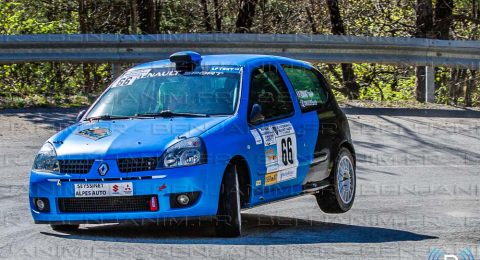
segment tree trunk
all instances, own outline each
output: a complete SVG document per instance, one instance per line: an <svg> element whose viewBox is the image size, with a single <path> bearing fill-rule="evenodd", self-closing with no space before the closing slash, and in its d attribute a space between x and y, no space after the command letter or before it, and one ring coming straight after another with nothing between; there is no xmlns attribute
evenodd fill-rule
<svg viewBox="0 0 480 260"><path fill-rule="evenodd" d="M341 64L344 87L348 90L348 99L355 99L359 97L359 87L355 80L355 76L352 64ZM338 0L328 0L326 1L330 15L331 26L331 30L332 34L337 35L345 35L345 31L338 4Z"/></svg>
<svg viewBox="0 0 480 260"><path fill-rule="evenodd" d="M433 25L433 32L436 39L446 40L450 39L450 27L452 26L453 18L452 14L454 6L453 0L437 0L435 7ZM441 85L445 85L448 84L445 77L436 77L435 84L435 90L439 89ZM435 71L436 75L439 70L436 67Z"/></svg>
<svg viewBox="0 0 480 260"><path fill-rule="evenodd" d="M155 23L156 29L154 30L158 33L162 32L161 31L160 24L161 20L162 0L154 0L155 8Z"/></svg>
<svg viewBox="0 0 480 260"><path fill-rule="evenodd" d="M416 27L415 38L432 38L433 22L433 17L432 0L417 0L415 8L416 14ZM425 67L416 67L416 97L417 101L421 102L425 102Z"/></svg>
<svg viewBox="0 0 480 260"><path fill-rule="evenodd" d="M154 2L154 0L137 0L138 18L140 30L142 33L151 34L156 34L157 32L157 28L155 16L156 12L155 11L156 6Z"/></svg>
<svg viewBox="0 0 480 260"><path fill-rule="evenodd" d="M476 85L476 70L470 70L470 76L466 83L465 98L465 105L466 107L470 107L473 105L472 94L475 89Z"/></svg>
<svg viewBox="0 0 480 260"><path fill-rule="evenodd" d="M202 6L203 20L204 25L207 32L212 32L212 26L210 22L209 16L208 5L207 0L200 0Z"/></svg>
<svg viewBox="0 0 480 260"><path fill-rule="evenodd" d="M58 90L64 90L64 85L63 81L61 63L57 62L51 62L51 68L54 75L52 79L48 84L47 89L47 90L44 94L45 99L51 98L55 96L55 91Z"/></svg>
<svg viewBox="0 0 480 260"><path fill-rule="evenodd" d="M222 8L219 5L218 0L213 0L214 7L215 19L215 23L217 33L222 31L222 17L220 8Z"/></svg>
<svg viewBox="0 0 480 260"><path fill-rule="evenodd" d="M318 33L315 22L314 15L312 12L313 9L314 11L315 5L313 1L314 0L310 0L310 6L308 6L304 9L306 9L307 18L309 22L311 29L311 30L313 34L317 34Z"/></svg>
<svg viewBox="0 0 480 260"><path fill-rule="evenodd" d="M462 91L466 83L467 69L459 69L456 68L452 69L452 76L450 84L449 92L452 106L453 105L457 105L458 103L458 99L463 96L462 95Z"/></svg>
<svg viewBox="0 0 480 260"><path fill-rule="evenodd" d="M138 8L136 0L129 0L130 8L130 14L131 18L130 21L130 33L133 34L138 34L139 23L138 14Z"/></svg>
<svg viewBox="0 0 480 260"><path fill-rule="evenodd" d="M345 31L342 18L341 17L340 11L338 3L338 0L328 0L326 1L329 11L330 15L331 27L331 32L335 35L345 35Z"/></svg>
<svg viewBox="0 0 480 260"><path fill-rule="evenodd" d="M417 0L416 6L415 11L416 9L416 27L415 38L432 38L433 24L433 15L432 0Z"/></svg>
<svg viewBox="0 0 480 260"><path fill-rule="evenodd" d="M78 0L78 13L80 34L86 34L88 31L87 26L88 12L86 0Z"/></svg>
<svg viewBox="0 0 480 260"><path fill-rule="evenodd" d="M78 15L80 31L81 34L86 34L89 32L87 23L88 17L88 12L87 1L89 0L78 0ZM83 78L84 79L83 88L83 93L86 94L91 93L92 87L92 81L90 73L91 73L90 66L87 64L83 63L81 64L82 68Z"/></svg>
<svg viewBox="0 0 480 260"><path fill-rule="evenodd" d="M420 102L425 102L426 100L426 94L425 90L426 84L426 77L425 79L426 73L426 67L424 66L418 66L420 67L416 67L415 71L416 77L416 82L415 80L416 88L416 100Z"/></svg>
<svg viewBox="0 0 480 260"><path fill-rule="evenodd" d="M450 28L452 25L453 18L452 14L454 6L453 0L437 0L435 7L435 14L433 26L433 30L435 34L435 39L447 40L451 37L449 37Z"/></svg>
<svg viewBox="0 0 480 260"><path fill-rule="evenodd" d="M239 12L237 17L235 33L246 33L250 32L255 14L255 9L257 2L257 0L241 0Z"/></svg>

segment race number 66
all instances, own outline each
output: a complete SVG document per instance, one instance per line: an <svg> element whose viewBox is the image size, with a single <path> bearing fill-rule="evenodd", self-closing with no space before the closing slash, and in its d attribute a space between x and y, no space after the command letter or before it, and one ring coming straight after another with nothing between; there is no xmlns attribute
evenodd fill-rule
<svg viewBox="0 0 480 260"><path fill-rule="evenodd" d="M286 137L288 138L282 138L281 142L282 160L283 163L286 167L288 164L292 164L294 163L293 156L292 141L291 137Z"/></svg>

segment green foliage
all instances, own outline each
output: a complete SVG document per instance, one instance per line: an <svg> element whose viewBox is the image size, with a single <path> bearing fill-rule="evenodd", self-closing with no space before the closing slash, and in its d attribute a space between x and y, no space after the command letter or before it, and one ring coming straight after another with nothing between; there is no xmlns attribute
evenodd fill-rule
<svg viewBox="0 0 480 260"><path fill-rule="evenodd" d="M0 107L47 106L85 106L98 95L110 80L109 65L105 64L95 65L90 65L55 63L36 63L5 65L0 67ZM23 1L0 2L0 34L41 34L64 33L78 33L78 15L75 6L70 6L71 3L57 0L50 5L40 2L21 0ZM90 82L86 82L86 78L91 78Z"/></svg>
<svg viewBox="0 0 480 260"><path fill-rule="evenodd" d="M23 0L19 1L0 1L0 34L37 34L60 33L76 33L78 28L77 20L78 14L72 11L67 13L55 13L55 10L49 10L42 6L41 2Z"/></svg>
<svg viewBox="0 0 480 260"><path fill-rule="evenodd" d="M361 88L360 95L360 99L364 100L383 101L390 101L413 100L415 96L415 78L414 69L410 67L404 67L406 68L386 65L364 64L354 64L354 70L357 77L356 79ZM346 95L342 92L342 82L341 78L342 72L340 66L326 65L320 65L319 68L324 74L334 89L333 90L338 100L342 101L347 99Z"/></svg>
<svg viewBox="0 0 480 260"><path fill-rule="evenodd" d="M222 32L234 32L241 0L217 0L218 6L214 6L214 0L207 0L207 17L203 16L201 0L121 0L99 1L88 0L78 1L55 0L45 1L23 0L1 0L0 5L0 33L5 35L20 34L118 33L123 34L139 32L142 6L133 7L137 4L149 2L154 3L155 31L161 33L192 33L205 32L205 18L216 31L216 14L220 20ZM111 79L109 64L76 64L47 62L9 65L0 66L0 108L9 107L40 106L72 106L89 104L107 86ZM339 0L339 6L346 33L350 35L401 37L412 37L415 33L415 0ZM258 33L331 34L331 24L326 1L298 0L262 0L257 2L251 32ZM355 81L360 87L360 99L387 102L410 101L415 99L415 74L414 67L367 64L354 64ZM480 89L478 83L479 73L437 67L436 80L436 95L438 103L449 104L465 104L469 92L473 105L479 105ZM471 0L455 0L453 25L452 26L451 39L479 39L480 34L478 18L479 10L475 10ZM335 94L340 102L346 98L341 68L337 65L318 64L320 69L331 83ZM83 12L80 7L79 3L85 3Z"/></svg>
<svg viewBox="0 0 480 260"><path fill-rule="evenodd" d="M384 65L360 64L355 64L354 68L355 72L359 77L359 81L361 85L360 99L379 101L394 101L414 99L415 87L415 75L411 72L413 68L409 70L392 66Z"/></svg>

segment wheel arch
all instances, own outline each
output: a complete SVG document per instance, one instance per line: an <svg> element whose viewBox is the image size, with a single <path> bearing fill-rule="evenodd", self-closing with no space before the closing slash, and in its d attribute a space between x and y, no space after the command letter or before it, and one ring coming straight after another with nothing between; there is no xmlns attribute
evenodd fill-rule
<svg viewBox="0 0 480 260"><path fill-rule="evenodd" d="M349 150L351 153L353 157L354 161L354 167L356 167L356 155L354 147L347 139L343 139L342 141L336 143L337 145L332 146L330 149L331 155L329 165L329 174L333 170L335 162L336 159L341 148L345 148Z"/></svg>
<svg viewBox="0 0 480 260"><path fill-rule="evenodd" d="M237 168L237 172L239 180L241 205L242 207L249 203L251 198L252 193L251 172L247 161L244 157L240 155L236 155L230 159L228 164L224 172L224 175L229 166L235 165Z"/></svg>
<svg viewBox="0 0 480 260"><path fill-rule="evenodd" d="M356 155L355 150L353 144L352 144L346 140L342 141L344 142L341 142L337 151L337 153L343 147L349 150L351 153L353 157L354 161L354 167L356 167Z"/></svg>

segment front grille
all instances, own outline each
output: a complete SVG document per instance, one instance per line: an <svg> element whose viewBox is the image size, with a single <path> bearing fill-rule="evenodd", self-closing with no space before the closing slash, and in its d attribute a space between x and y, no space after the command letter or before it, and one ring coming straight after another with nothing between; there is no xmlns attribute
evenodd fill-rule
<svg viewBox="0 0 480 260"><path fill-rule="evenodd" d="M59 160L60 172L66 174L85 174L89 172L94 162L94 160Z"/></svg>
<svg viewBox="0 0 480 260"><path fill-rule="evenodd" d="M124 173L133 172L146 171L153 170L156 168L159 158L155 157L145 157L143 158L126 158L118 159L117 162L118 167L120 171Z"/></svg>
<svg viewBox="0 0 480 260"><path fill-rule="evenodd" d="M132 196L110 197L100 197L78 198L59 198L58 201L59 208L61 212L70 213L85 213L108 212L130 212L151 211L150 203L153 196L158 202L157 195L145 195L143 196Z"/></svg>

